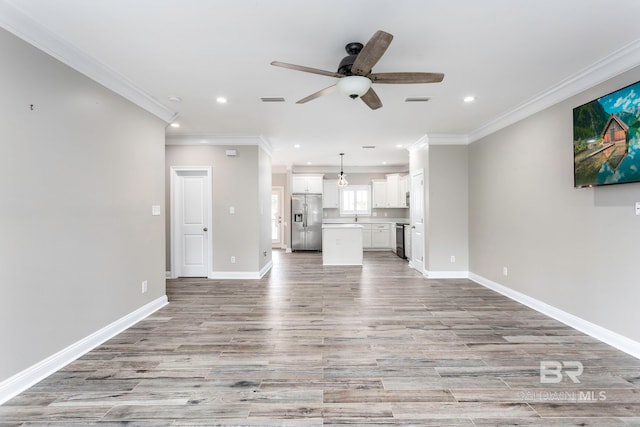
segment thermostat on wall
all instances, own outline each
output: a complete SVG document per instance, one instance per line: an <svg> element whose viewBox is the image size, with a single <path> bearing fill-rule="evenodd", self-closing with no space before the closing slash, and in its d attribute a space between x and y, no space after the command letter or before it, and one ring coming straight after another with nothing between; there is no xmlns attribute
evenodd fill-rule
<svg viewBox="0 0 640 427"><path fill-rule="evenodd" d="M226 156L232 157L237 156L237 151L235 150L226 150Z"/></svg>

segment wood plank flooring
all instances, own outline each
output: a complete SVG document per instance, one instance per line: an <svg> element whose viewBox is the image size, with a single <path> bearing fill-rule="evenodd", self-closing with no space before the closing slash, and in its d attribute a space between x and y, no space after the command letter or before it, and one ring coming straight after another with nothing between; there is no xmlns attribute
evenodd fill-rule
<svg viewBox="0 0 640 427"><path fill-rule="evenodd" d="M0 426L34 425L239 426L403 425L422 426L640 426L640 361L476 284L468 280L427 280L390 252L366 252L363 267L322 267L320 253L274 253L274 268L262 281L185 279L167 281L169 305L0 407ZM584 371L575 384L566 375L560 384L541 383L540 362L549 360L582 362Z"/></svg>

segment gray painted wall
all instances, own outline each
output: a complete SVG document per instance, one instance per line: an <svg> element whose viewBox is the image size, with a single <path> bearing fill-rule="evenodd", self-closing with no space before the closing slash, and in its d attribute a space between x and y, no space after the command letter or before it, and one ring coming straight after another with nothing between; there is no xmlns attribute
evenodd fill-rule
<svg viewBox="0 0 640 427"><path fill-rule="evenodd" d="M164 205L164 123L117 95L5 31L0 29L0 55L3 59L0 69L0 114L3 124L0 151L0 340L0 382L80 340L165 294L164 261L164 216L151 216L151 205ZM142 280L148 280L148 293L141 294Z"/></svg>
<svg viewBox="0 0 640 427"><path fill-rule="evenodd" d="M637 264L640 235L640 217L634 214L634 203L640 200L640 187L638 183L588 189L573 189L572 108L639 80L640 69L636 68L472 144L470 148L469 177L469 210L470 270L474 273L527 295L634 340L640 342L640 312L637 308L640 292ZM508 276L503 275L504 266L508 267Z"/></svg>
<svg viewBox="0 0 640 427"><path fill-rule="evenodd" d="M257 146L206 145L196 146L188 146L168 145L166 149L166 211L170 214L170 166L212 166L212 225L213 251L212 255L213 271L224 272L258 272L263 264L271 259L271 241L269 237L267 248L265 244L264 228L270 231L270 204L259 197L259 191L267 191L270 199L271 189L271 180L270 161L260 155L261 149ZM170 215L167 215L167 234L166 257L167 268L170 268ZM237 150L237 157L227 157L224 152L229 149ZM269 251L266 262L260 252L265 250ZM235 214L230 214L229 209L232 205L235 209ZM236 264L230 262L231 256L236 256ZM264 215L260 215L260 206L264 207Z"/></svg>

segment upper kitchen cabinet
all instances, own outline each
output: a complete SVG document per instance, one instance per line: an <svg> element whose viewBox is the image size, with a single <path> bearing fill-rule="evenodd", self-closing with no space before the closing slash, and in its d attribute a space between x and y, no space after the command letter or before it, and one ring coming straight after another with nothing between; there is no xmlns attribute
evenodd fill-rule
<svg viewBox="0 0 640 427"><path fill-rule="evenodd" d="M386 176L387 190L387 207L400 207L400 191L399 187L400 179L400 174L391 174Z"/></svg>
<svg viewBox="0 0 640 427"><path fill-rule="evenodd" d="M372 196L373 204L372 202L373 208L384 208L388 207L387 194L387 180L374 179L372 182L372 188L373 198Z"/></svg>
<svg viewBox="0 0 640 427"><path fill-rule="evenodd" d="M296 193L298 194L302 193L321 194L323 193L323 174L296 174L292 176L292 193Z"/></svg>
<svg viewBox="0 0 640 427"><path fill-rule="evenodd" d="M339 208L339 194L340 192L336 180L332 180L324 179L323 182L323 208Z"/></svg>
<svg viewBox="0 0 640 427"><path fill-rule="evenodd" d="M388 207L393 208L406 208L407 206L406 194L409 190L409 175L389 174L387 177L387 197Z"/></svg>
<svg viewBox="0 0 640 427"><path fill-rule="evenodd" d="M406 194L409 189L409 184L408 175L392 174L388 174L385 180L377 179L372 180L373 194L373 208L407 208L406 198Z"/></svg>

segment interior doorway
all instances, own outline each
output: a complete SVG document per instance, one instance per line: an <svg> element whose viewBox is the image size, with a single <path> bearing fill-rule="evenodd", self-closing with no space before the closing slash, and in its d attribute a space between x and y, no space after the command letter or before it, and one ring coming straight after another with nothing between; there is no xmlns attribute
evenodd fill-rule
<svg viewBox="0 0 640 427"><path fill-rule="evenodd" d="M171 167L171 268L171 277L208 277L211 270L212 248L212 230L211 209L212 205L211 184L211 167Z"/></svg>
<svg viewBox="0 0 640 427"><path fill-rule="evenodd" d="M411 218L411 257L410 266L416 270L424 274L424 219L424 171L421 169L411 174L410 216Z"/></svg>
<svg viewBox="0 0 640 427"><path fill-rule="evenodd" d="M284 248L284 229L283 225L284 205L284 187L280 186L272 186L271 207L272 248Z"/></svg>

